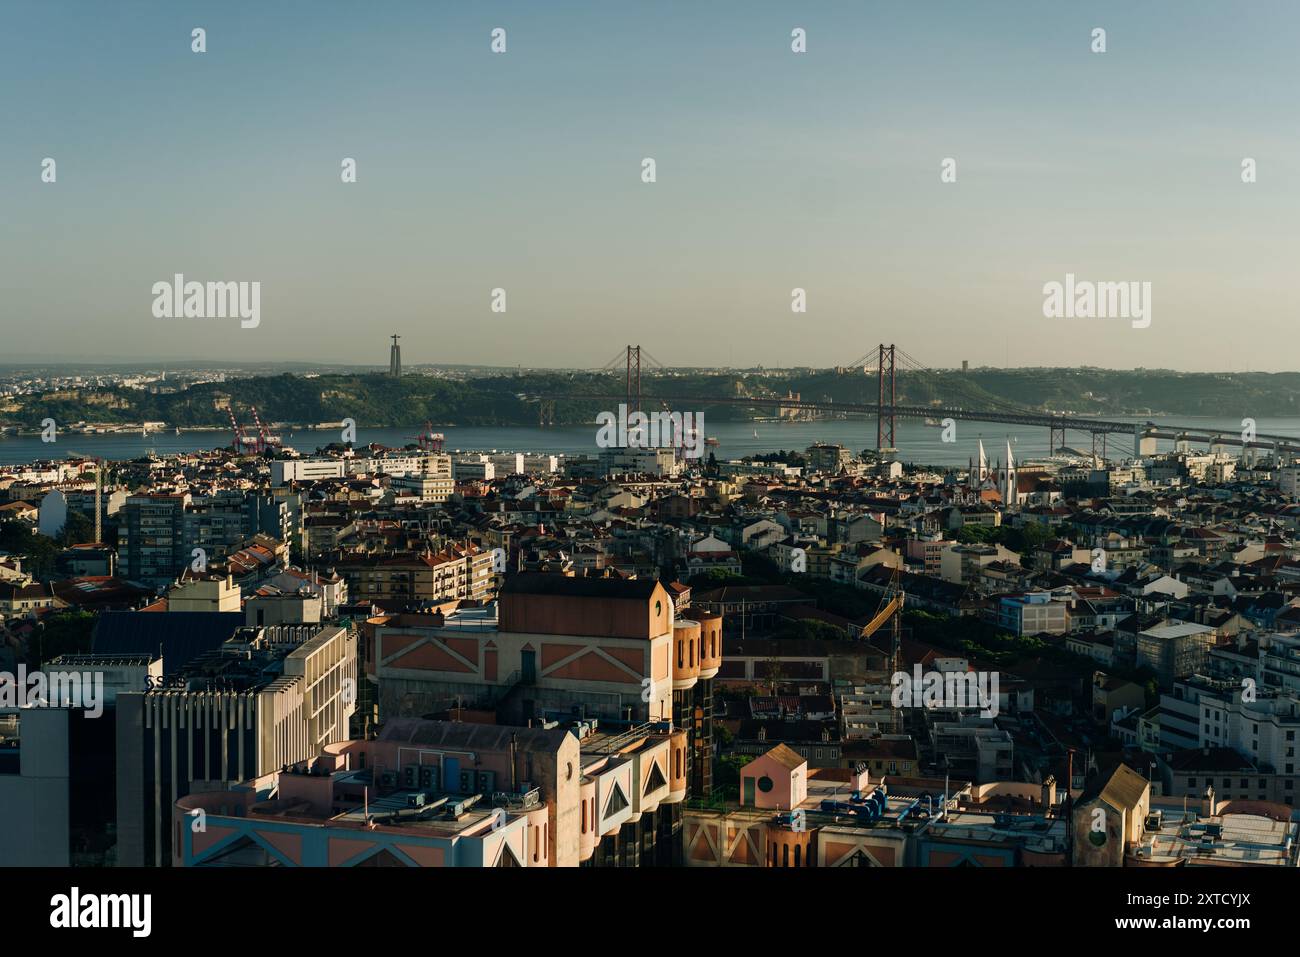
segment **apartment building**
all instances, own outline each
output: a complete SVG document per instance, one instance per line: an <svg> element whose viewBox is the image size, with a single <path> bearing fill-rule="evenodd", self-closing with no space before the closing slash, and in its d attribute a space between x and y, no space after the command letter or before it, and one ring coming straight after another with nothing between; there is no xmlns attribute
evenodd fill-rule
<svg viewBox="0 0 1300 957"><path fill-rule="evenodd" d="M682 470L682 463L675 448L629 448L603 449L598 458L599 473L607 476L628 475L646 475L658 477L678 475Z"/></svg>
<svg viewBox="0 0 1300 957"><path fill-rule="evenodd" d="M482 482L492 481L496 476L496 465L485 456L465 456L455 458L451 463L452 475L456 481L469 482L473 481Z"/></svg>
<svg viewBox="0 0 1300 957"><path fill-rule="evenodd" d="M79 675L83 689L89 681L99 682L97 710L73 706L0 708L0 809L0 859L6 866L103 867L117 863L113 834L117 761L116 736L116 706L119 693L140 690L162 675L161 660L144 655L59 655L48 666L51 672Z"/></svg>
<svg viewBox="0 0 1300 957"><path fill-rule="evenodd" d="M503 719L523 724L552 710L570 713L575 707L593 717L639 721L671 719L674 617L670 598L658 582L568 578L562 575L522 574L508 580L494 606L441 609L432 614L394 614L373 620L373 652L365 655L381 688L381 714L385 717L432 712L458 699L502 705Z"/></svg>
<svg viewBox="0 0 1300 957"><path fill-rule="evenodd" d="M391 487L399 498L412 497L421 502L438 504L445 503L455 494L455 480L450 474L440 475L421 473L414 473L391 478Z"/></svg>
<svg viewBox="0 0 1300 957"><path fill-rule="evenodd" d="M1175 682L1170 689L1161 694L1158 719L1160 748L1166 752L1200 747L1202 739L1202 715L1207 705L1219 710L1226 708L1232 700L1233 693L1242 687L1239 681L1217 680L1198 674Z"/></svg>
<svg viewBox="0 0 1300 957"><path fill-rule="evenodd" d="M347 582L335 571L304 571L297 568L289 568L267 580L267 584L285 593L306 593L319 597L321 601L321 613L324 618L332 618L340 607L348 602Z"/></svg>
<svg viewBox="0 0 1300 957"><path fill-rule="evenodd" d="M230 789L193 793L175 801L175 863L180 866L372 866L508 868L667 865L681 863L681 803L686 795L683 732L648 725L613 734L598 732L593 721L567 727L522 727L394 718L374 740L340 742L323 748L316 757ZM196 833L188 825L200 810L205 816L205 830Z"/></svg>
<svg viewBox="0 0 1300 957"><path fill-rule="evenodd" d="M1269 634L1259 640L1258 674L1257 679L1261 685L1267 688L1300 693L1300 635Z"/></svg>
<svg viewBox="0 0 1300 957"><path fill-rule="evenodd" d="M130 496L123 508L124 514L121 527L125 537L121 545L120 565L124 575L128 579L154 585L165 585L192 561L185 534L184 513L190 501L189 493L150 493Z"/></svg>
<svg viewBox="0 0 1300 957"><path fill-rule="evenodd" d="M1059 600L1049 592L1030 592L1026 593L1000 596L998 607L998 626L1016 635L1065 634L1069 629L1069 607L1067 601Z"/></svg>
<svg viewBox="0 0 1300 957"><path fill-rule="evenodd" d="M395 719L374 740L334 742L266 778L222 790L193 793L175 801L174 863L179 866L290 866L525 867L577 865L580 784L578 740L566 730L505 727L414 719ZM195 833L187 824L199 810L205 814L205 831Z"/></svg>
<svg viewBox="0 0 1300 957"><path fill-rule="evenodd" d="M298 459L278 459L271 462L271 485L279 486L294 482L311 482L342 478L347 475L347 461L341 458L314 459L302 458Z"/></svg>
<svg viewBox="0 0 1300 957"><path fill-rule="evenodd" d="M463 548L451 547L439 552L410 553L386 556L356 556L336 562L334 571L346 581L348 595L355 601L400 602L413 605L463 599L486 601L494 594L497 580L491 552L472 546Z"/></svg>
<svg viewBox="0 0 1300 957"><path fill-rule="evenodd" d="M1170 687L1176 679L1204 670L1208 653L1216 642L1216 631L1212 627L1189 622L1177 622L1164 624L1142 631L1137 635L1136 650L1138 667L1147 667L1154 671L1161 687Z"/></svg>
<svg viewBox="0 0 1300 957"><path fill-rule="evenodd" d="M1180 750L1162 757L1159 763L1167 793L1174 798L1183 797L1199 803L1212 788L1217 799L1225 801L1266 802L1294 808L1300 800L1300 785L1295 774L1286 774L1261 765L1232 748L1203 747Z"/></svg>
<svg viewBox="0 0 1300 957"><path fill-rule="evenodd" d="M1014 741L1010 734L993 726L991 721L966 718L959 721L933 721L931 737L935 754L954 775L977 783L1012 780L1015 776L1014 755Z"/></svg>
<svg viewBox="0 0 1300 957"><path fill-rule="evenodd" d="M129 496L122 510L121 527L124 533L120 565L125 578L160 587L168 584L196 560L212 564L253 536L263 535L287 543L293 536L293 522L289 507L283 500L262 496L247 496L239 492L220 493L206 498L195 498L188 492L158 493Z"/></svg>
<svg viewBox="0 0 1300 957"><path fill-rule="evenodd" d="M808 471L835 474L854 460L853 454L849 449L837 444L819 443L808 447L805 452L805 456Z"/></svg>
<svg viewBox="0 0 1300 957"><path fill-rule="evenodd" d="M1206 696L1200 700L1200 730L1198 745L1203 748L1230 747L1260 768L1291 777L1300 774L1300 760L1297 756L1297 734L1300 730L1300 695L1290 692L1275 694L1265 693L1251 701L1245 700L1239 684L1228 699Z"/></svg>
<svg viewBox="0 0 1300 957"><path fill-rule="evenodd" d="M688 608L677 618L670 594L657 581L577 578L547 574L521 574L508 580L494 606L449 608L430 614L387 615L367 622L371 645L364 653L369 675L378 683L381 718L425 714L458 704L494 711L500 721L517 724L576 716L637 725L650 721L670 723L687 736L689 747L683 772L700 794L710 791L713 726L712 685L722 660L722 615L704 609Z"/></svg>
<svg viewBox="0 0 1300 957"><path fill-rule="evenodd" d="M980 585L980 573L983 566L1001 561L1019 562L1019 555L1000 545L967 545L955 544L946 544L940 554L940 576L945 582L968 585L974 587Z"/></svg>
<svg viewBox="0 0 1300 957"><path fill-rule="evenodd" d="M173 859L172 807L178 799L195 792L226 789L318 755L323 746L346 739L356 696L357 667L356 638L345 626L300 626L242 627L217 649L199 655L175 672L163 676L150 690L126 692L117 695L116 747L118 756L117 799L118 863L126 866L162 865Z"/></svg>
<svg viewBox="0 0 1300 957"><path fill-rule="evenodd" d="M234 584L232 577L191 578L174 584L167 591L167 610L171 613L196 612L241 612L242 604L241 589Z"/></svg>
<svg viewBox="0 0 1300 957"><path fill-rule="evenodd" d="M942 568L942 555L945 548L956 543L940 538L907 538L905 545L905 556L909 566L917 566L909 569L928 575L940 577Z"/></svg>

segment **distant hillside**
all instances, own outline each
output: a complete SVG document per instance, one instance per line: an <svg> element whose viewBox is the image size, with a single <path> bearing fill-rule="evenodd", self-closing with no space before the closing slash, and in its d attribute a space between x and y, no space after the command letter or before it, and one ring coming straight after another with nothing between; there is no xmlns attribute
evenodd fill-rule
<svg viewBox="0 0 1300 957"><path fill-rule="evenodd" d="M45 416L64 424L80 422L119 424L158 421L181 426L225 425L232 402L240 422L248 422L248 406L256 405L264 422L314 423L352 418L362 427L417 427L427 420L443 426L527 425L538 422L538 406L521 398L521 393L622 394L623 375L535 372L522 375L495 375L458 380L412 375L395 380L381 374L347 374L307 377L285 374L194 386L176 393L155 394L127 388L68 390L0 399L0 423L34 429ZM1164 413L1192 416L1265 417L1300 415L1300 373L1182 373L1164 370L1041 369L981 369L920 374L899 371L897 394L901 405L949 404L970 408L1015 406L1088 415ZM644 396L751 396L755 406L706 406L711 420L724 421L772 414L776 398L793 391L806 400L874 402L878 391L875 377L822 371L778 370L740 373L653 373L643 379ZM587 423L615 403L610 401L572 399L555 403L554 419L557 424ZM659 403L647 401L646 410L655 410Z"/></svg>

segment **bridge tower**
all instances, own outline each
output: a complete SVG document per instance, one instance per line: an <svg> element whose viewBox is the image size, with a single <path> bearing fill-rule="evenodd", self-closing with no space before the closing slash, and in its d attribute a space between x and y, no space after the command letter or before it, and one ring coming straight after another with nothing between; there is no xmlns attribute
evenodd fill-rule
<svg viewBox="0 0 1300 957"><path fill-rule="evenodd" d="M880 344L878 348L878 400L877 453L882 459L897 452L895 433L896 380L895 373L895 346Z"/></svg>
<svg viewBox="0 0 1300 957"><path fill-rule="evenodd" d="M1134 458L1144 458L1154 455L1157 450L1157 441L1155 436L1150 434L1147 427L1140 425L1134 425Z"/></svg>
<svg viewBox="0 0 1300 957"><path fill-rule="evenodd" d="M627 345L626 350L626 404L628 414L640 411L641 397L641 346Z"/></svg>
<svg viewBox="0 0 1300 957"><path fill-rule="evenodd" d="M1049 422L1049 455L1054 455L1062 451L1065 447L1066 440L1065 435L1066 429L1064 421L1054 422Z"/></svg>

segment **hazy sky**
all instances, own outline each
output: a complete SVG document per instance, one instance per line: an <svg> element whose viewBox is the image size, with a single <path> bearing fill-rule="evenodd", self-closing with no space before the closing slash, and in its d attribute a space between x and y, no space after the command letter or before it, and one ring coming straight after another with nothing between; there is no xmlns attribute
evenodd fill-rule
<svg viewBox="0 0 1300 957"><path fill-rule="evenodd" d="M405 361L599 366L631 341L669 365L834 365L892 341L929 364L1154 366L1222 370L1300 368L1300 158L1296 2L892 2L438 2L102 2L0 2L0 358L56 360L143 357L387 362L388 333L401 332ZM1087 280L1151 282L1151 324L1043 317L1043 284L1070 273ZM155 319L151 286L180 272L189 280L261 281L261 321ZM807 289L808 313L791 313L791 288ZM358 183L341 183L342 158L357 159ZM1241 183L1242 158L1258 161L1258 183ZM191 53L192 28L207 29L207 53ZM957 160L957 183L939 182L944 157ZM507 313L490 312L492 288L506 289ZM490 51L492 28L507 30L507 53ZM791 53L793 28L807 30L807 54ZM656 159L657 183L641 182L642 158ZM1106 29L1107 53L1091 52L1093 27ZM40 181L44 157L56 159L57 183Z"/></svg>

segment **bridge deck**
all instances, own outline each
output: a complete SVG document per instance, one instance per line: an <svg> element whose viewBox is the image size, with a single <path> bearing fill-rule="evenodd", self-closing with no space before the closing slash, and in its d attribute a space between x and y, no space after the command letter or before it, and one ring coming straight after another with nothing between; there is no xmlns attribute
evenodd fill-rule
<svg viewBox="0 0 1300 957"><path fill-rule="evenodd" d="M955 407L897 406L885 406L885 414L900 418L949 418L960 420L1024 425L1089 432L1095 434L1134 434L1138 430L1143 437L1174 440L1183 439L1190 441L1259 448L1283 447L1300 449L1300 437L1257 432L1254 441L1244 442L1240 433L1214 431L1195 426L1161 425L1043 413L996 411ZM776 406L787 409L822 411L878 416L882 409L878 403L836 403L783 398L717 397L642 395L641 402L645 406L661 403L670 406L688 406L693 410L716 405L757 407ZM550 393L526 397L532 401L579 400L626 402L626 395L613 393Z"/></svg>

